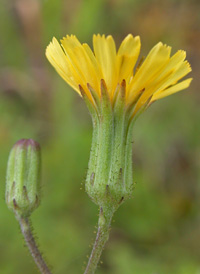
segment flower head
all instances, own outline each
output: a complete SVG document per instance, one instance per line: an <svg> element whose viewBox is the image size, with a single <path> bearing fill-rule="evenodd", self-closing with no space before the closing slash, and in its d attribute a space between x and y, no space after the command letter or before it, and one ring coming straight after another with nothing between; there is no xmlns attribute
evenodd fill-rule
<svg viewBox="0 0 200 274"><path fill-rule="evenodd" d="M93 104L93 97L91 94L91 87L99 98L101 95L101 78L105 81L111 102L113 102L119 85L125 80L126 84L126 105L130 105L137 100L137 104L135 105L134 114L144 106L147 102L150 103L184 89L190 85L192 78L180 81L183 77L187 75L191 70L190 64L185 59L186 55L185 51L181 50L177 51L174 55L170 56L172 48L160 42L154 46L140 66L136 64L138 60L141 45L139 36L134 37L130 34L123 40L118 50L117 50L112 36L98 35L93 35L93 52L86 43L81 44L74 35L68 35L61 40L61 46L55 37L47 48L46 53L47 58L64 80L81 95L80 86L90 100Z"/></svg>
<svg viewBox="0 0 200 274"><path fill-rule="evenodd" d="M64 79L71 86L83 97L87 105L93 120L93 137L85 188L88 194L94 202L103 208L109 208L115 211L122 202L131 197L133 189L132 170L132 127L137 116L152 102L181 90L187 88L191 82L191 78L181 81L180 80L191 71L191 67L185 59L186 55L184 51L180 50L170 57L171 47L164 45L160 42L154 46L142 64L136 65L140 51L141 46L139 37L134 37L129 34L122 42L117 52L115 44L112 36L98 35L93 35L93 52L87 44L81 44L75 36L67 36L61 40L61 46L55 38L54 38L47 48L46 53L47 58L57 71Z"/></svg>

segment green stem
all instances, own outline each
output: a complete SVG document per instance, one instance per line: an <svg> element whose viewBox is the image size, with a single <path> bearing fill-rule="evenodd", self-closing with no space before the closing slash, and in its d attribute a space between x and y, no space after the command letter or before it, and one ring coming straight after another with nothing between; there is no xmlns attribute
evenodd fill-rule
<svg viewBox="0 0 200 274"><path fill-rule="evenodd" d="M27 246L38 268L42 274L51 274L51 272L49 269L42 256L41 253L38 248L32 233L30 223L28 218L25 218L22 217L18 218L20 225L21 231L23 235Z"/></svg>
<svg viewBox="0 0 200 274"><path fill-rule="evenodd" d="M84 273L85 274L94 274L98 264L102 252L106 242L108 241L109 236L110 226L113 214L113 209L105 210L101 207L100 209L98 225L98 229L96 237L91 254L89 259L88 264Z"/></svg>

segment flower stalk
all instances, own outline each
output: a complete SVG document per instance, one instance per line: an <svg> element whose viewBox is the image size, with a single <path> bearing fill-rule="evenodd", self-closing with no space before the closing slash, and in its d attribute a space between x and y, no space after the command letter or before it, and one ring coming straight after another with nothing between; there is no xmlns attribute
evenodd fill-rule
<svg viewBox="0 0 200 274"><path fill-rule="evenodd" d="M104 208L103 210L102 206L100 209L98 225L98 229L97 234L92 251L84 274L91 274L95 273L100 257L106 242L107 242L109 237L110 225L112 218L113 214L112 209Z"/></svg>
<svg viewBox="0 0 200 274"><path fill-rule="evenodd" d="M33 236L30 223L29 218L20 217L18 220L20 225L21 231L23 235L27 246L33 259L41 273L44 274L52 274L43 258L43 257L39 249Z"/></svg>

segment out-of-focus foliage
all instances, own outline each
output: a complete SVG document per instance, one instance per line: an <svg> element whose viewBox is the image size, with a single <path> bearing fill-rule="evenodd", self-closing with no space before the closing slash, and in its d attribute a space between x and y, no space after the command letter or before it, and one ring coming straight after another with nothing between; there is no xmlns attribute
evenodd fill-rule
<svg viewBox="0 0 200 274"><path fill-rule="evenodd" d="M13 215L7 208L4 200L6 163L11 146L20 138L33 138L41 143L43 151L43 193L42 204L32 217L36 233L40 241L40 246L49 262L54 266L55 273L81 273L90 251L89 245L93 242L98 209L89 199L84 191L84 177L86 173L89 154L92 130L91 120L85 105L81 99L55 72L44 57L45 48L54 35L59 38L67 34L76 34L82 42L87 42L91 45L93 33L112 34L119 44L126 34L140 35L142 42L142 55L146 55L152 46L160 40L172 46L174 52L179 49L187 50L187 58L192 64L194 81L189 89L155 103L139 118L134 129L134 153L133 157L135 188L134 199L124 203L115 215L110 238L102 257L103 263L97 272L113 274L130 273L147 274L154 273L195 274L200 273L200 231L199 200L200 190L199 186L200 174L200 109L199 78L200 38L200 2L196 0L171 0L167 1L145 0L88 0L84 1L60 0L3 0L0 6L0 56L0 197L0 270L1 274L26 273L33 274L38 272L24 246L17 223Z"/></svg>

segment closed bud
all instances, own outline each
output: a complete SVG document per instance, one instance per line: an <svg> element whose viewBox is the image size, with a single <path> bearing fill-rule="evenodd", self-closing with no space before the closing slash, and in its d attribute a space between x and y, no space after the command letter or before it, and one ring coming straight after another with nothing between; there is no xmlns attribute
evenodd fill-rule
<svg viewBox="0 0 200 274"><path fill-rule="evenodd" d="M15 213L16 217L28 217L39 204L40 202L40 180L41 158L41 152L39 143L31 139L21 139L15 144L11 150L8 161L7 169L6 184L6 202L9 208Z"/></svg>

